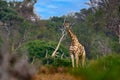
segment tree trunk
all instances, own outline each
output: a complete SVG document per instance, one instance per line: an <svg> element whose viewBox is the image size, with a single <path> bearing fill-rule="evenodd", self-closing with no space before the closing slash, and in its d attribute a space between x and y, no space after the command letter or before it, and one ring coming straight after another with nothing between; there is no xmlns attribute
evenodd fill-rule
<svg viewBox="0 0 120 80"><path fill-rule="evenodd" d="M63 33L60 39L56 48L52 54L52 55L50 56L55 57L57 50L58 50L61 43L65 35L64 32Z"/></svg>
<svg viewBox="0 0 120 80"><path fill-rule="evenodd" d="M12 55L15 49L14 44L14 43L13 41L11 47L10 53L11 52Z"/></svg>
<svg viewBox="0 0 120 80"><path fill-rule="evenodd" d="M120 43L120 24L119 26L119 30L118 34L119 40L119 45Z"/></svg>

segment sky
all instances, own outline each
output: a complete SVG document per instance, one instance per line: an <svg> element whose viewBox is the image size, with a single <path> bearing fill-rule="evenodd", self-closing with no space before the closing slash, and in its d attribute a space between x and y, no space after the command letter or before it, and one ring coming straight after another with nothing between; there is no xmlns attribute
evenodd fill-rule
<svg viewBox="0 0 120 80"><path fill-rule="evenodd" d="M49 19L51 17L56 16L60 17L59 16L67 15L68 13L75 12L79 12L80 10L81 9L90 7L84 3L90 1L88 0L38 0L36 4L34 6L34 12L39 16L40 16L41 19Z"/></svg>

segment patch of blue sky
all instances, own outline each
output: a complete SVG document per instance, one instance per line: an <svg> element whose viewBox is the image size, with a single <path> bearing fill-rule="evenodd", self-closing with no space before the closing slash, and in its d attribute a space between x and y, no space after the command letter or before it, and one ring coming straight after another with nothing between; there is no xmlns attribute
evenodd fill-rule
<svg viewBox="0 0 120 80"><path fill-rule="evenodd" d="M35 13L39 15L40 17L41 15L41 19L48 19L49 17L56 16L60 16L65 15L71 12L76 12L81 10L79 9L88 8L88 6L84 3L90 1L88 0L47 0L41 1L43 0L38 0L34 7L34 9Z"/></svg>
<svg viewBox="0 0 120 80"><path fill-rule="evenodd" d="M21 2L24 0L5 0L8 2L13 1L18 2L16 1Z"/></svg>

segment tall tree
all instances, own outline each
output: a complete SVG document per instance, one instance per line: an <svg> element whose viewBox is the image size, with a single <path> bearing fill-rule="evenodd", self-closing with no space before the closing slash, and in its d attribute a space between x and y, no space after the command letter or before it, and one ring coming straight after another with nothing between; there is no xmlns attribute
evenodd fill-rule
<svg viewBox="0 0 120 80"><path fill-rule="evenodd" d="M39 18L34 12L34 6L37 1L38 0L24 0L21 2L17 2L15 1L9 2L9 5L15 8L19 14L20 16L24 16L27 20L29 20L33 22L35 22L39 20Z"/></svg>
<svg viewBox="0 0 120 80"><path fill-rule="evenodd" d="M119 37L119 31L120 17L120 9L119 11L120 5L119 7L120 3L120 0L90 0L89 6L90 5L93 9L96 9L96 11L101 9L102 10L104 15L100 18L102 18L106 21L106 25L105 30L106 28L106 33L111 33L108 35L112 34L115 35ZM120 38L119 41L120 43Z"/></svg>
<svg viewBox="0 0 120 80"><path fill-rule="evenodd" d="M27 17L20 15L22 13L19 13L16 9L16 3L15 6L14 5L13 6L14 2L9 2L9 3L5 1L0 1L0 22L4 24L0 27L1 28L0 33L1 31L1 38L2 36L6 36L5 38L7 39L10 53L13 53L16 49L20 47L21 44L27 40L31 39L31 37L35 34L35 30L34 29L38 28L35 26L37 25L35 25L30 22L31 21L25 18ZM27 13L31 13L29 12L33 13L33 11L32 10ZM21 2L20 2L21 4L23 3Z"/></svg>

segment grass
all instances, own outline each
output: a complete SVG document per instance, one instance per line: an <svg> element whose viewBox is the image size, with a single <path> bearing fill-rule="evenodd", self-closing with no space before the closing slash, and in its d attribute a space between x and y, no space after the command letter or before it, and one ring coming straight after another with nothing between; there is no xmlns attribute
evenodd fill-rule
<svg viewBox="0 0 120 80"><path fill-rule="evenodd" d="M120 71L120 55L108 55L108 56L101 58L95 61L89 61L86 67L84 68L78 68L71 71L69 69L70 73L71 74L78 77L81 76L82 76L84 80L120 80L120 75L119 77Z"/></svg>

